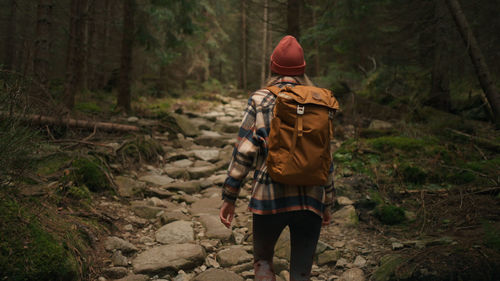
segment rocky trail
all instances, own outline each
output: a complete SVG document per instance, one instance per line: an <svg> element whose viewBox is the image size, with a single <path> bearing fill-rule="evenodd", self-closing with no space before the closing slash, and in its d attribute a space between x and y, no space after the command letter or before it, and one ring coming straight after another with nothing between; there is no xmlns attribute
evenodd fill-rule
<svg viewBox="0 0 500 281"><path fill-rule="evenodd" d="M116 175L114 179L119 196L110 197L99 197L94 206L113 220L114 230L98 241L103 251L99 254L101 259L96 277L99 281L106 280L139 281L145 280L204 281L215 280L222 281L253 280L251 213L246 210L250 196L250 181L246 183L241 192L232 229L227 229L219 222L218 213L221 202L221 186L225 180L227 166L230 160L239 124L247 100L223 97L223 102L201 114L181 114L177 116L178 123L185 133L172 140L162 134L154 134L153 138L160 142L166 152L161 165L143 165L139 169ZM363 194L354 192L350 199L339 195L333 223L323 229L316 253L311 280L368 280L383 254L392 250L392 242L359 220L354 206L356 200L363 198ZM275 270L279 280L288 280L289 232L285 229L276 246ZM344 177L337 179L337 188L353 190L366 183L355 175ZM132 122L142 122L133 117Z"/></svg>

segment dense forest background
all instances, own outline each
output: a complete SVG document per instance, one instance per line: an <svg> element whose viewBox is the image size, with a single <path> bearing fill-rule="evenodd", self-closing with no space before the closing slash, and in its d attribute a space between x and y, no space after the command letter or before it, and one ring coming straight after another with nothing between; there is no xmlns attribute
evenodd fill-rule
<svg viewBox="0 0 500 281"><path fill-rule="evenodd" d="M307 72L320 86L360 89L379 100L397 105L415 105L430 104L441 109L469 114L475 118L488 119L489 111L468 51L470 44L464 43L445 1L360 1L356 0L222 1L173 1L163 0L141 1L94 0L70 1L50 0L40 1L2 0L0 15L2 25L0 53L2 69L33 80L56 100L71 110L90 92L108 92L124 110L130 111L130 101L143 96L179 96L186 89L217 87L227 89L254 89L260 86L269 74L268 59L275 45L284 34L291 34L297 37L304 48L307 62ZM487 64L495 79L499 71L500 53L498 49L500 22L493 20L500 8L496 1L461 1L461 7Z"/></svg>
<svg viewBox="0 0 500 281"><path fill-rule="evenodd" d="M322 229L312 280L391 280L498 280L500 265L500 55L500 1L472 0L113 0L0 0L0 280L158 280L221 280L220 274L229 274L226 280L247 280L253 277L251 258L251 214L245 210L250 196L250 176L244 182L232 230L224 229L217 219L220 192L249 94L265 84L269 77L269 57L278 41L287 34L295 36L303 47L307 64L306 73L316 85L333 90L341 108L334 120L335 137L332 141L337 199L332 213L334 223ZM192 240L187 244L166 245L158 233L169 224L180 222ZM279 280L288 280L286 250L276 249ZM188 247L198 251L178 268L164 257L182 255ZM235 249L236 264L223 260L228 248ZM158 268L147 268L163 248ZM212 229L223 236L208 237ZM211 211L211 218L201 218Z"/></svg>

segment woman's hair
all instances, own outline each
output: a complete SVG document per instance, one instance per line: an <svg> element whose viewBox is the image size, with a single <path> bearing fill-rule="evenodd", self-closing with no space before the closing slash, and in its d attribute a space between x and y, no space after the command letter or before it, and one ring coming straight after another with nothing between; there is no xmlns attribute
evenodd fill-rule
<svg viewBox="0 0 500 281"><path fill-rule="evenodd" d="M312 82L306 74L302 74L304 75L296 76L288 76L294 78L299 84L307 86L314 86L313 82ZM272 75L267 81L264 86L266 86L265 87L274 85L279 79L283 77L283 75L274 74L274 72Z"/></svg>

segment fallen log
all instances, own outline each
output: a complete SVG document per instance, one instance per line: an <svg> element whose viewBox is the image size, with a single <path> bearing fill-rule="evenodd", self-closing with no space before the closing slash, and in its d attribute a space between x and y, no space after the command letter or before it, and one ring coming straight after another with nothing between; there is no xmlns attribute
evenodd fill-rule
<svg viewBox="0 0 500 281"><path fill-rule="evenodd" d="M65 117L61 118L39 115L30 114L28 115L16 115L15 117L25 121L28 121L34 124L43 125L50 125L72 127L82 128L93 129L97 128L106 131L115 131L138 132L142 129L136 126L115 123L105 122L97 122L85 120L69 118ZM12 116L8 112L4 112L0 111L0 118L4 118Z"/></svg>

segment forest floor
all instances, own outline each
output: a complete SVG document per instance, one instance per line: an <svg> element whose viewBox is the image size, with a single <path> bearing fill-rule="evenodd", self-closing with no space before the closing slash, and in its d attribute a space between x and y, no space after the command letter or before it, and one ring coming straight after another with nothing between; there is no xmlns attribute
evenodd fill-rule
<svg viewBox="0 0 500 281"><path fill-rule="evenodd" d="M40 159L36 184L24 184L19 196L35 197L45 213L55 221L49 230L57 236L69 228L70 235L63 239L77 257L80 278L95 280L253 280L251 213L246 210L250 194L250 179L246 182L237 203L237 214L231 229L226 229L218 219L221 190L247 97L212 94L203 98L170 100L167 111L164 99L143 101L136 109L137 117L115 117L113 121L141 127L143 132L134 134L113 134L96 131L87 136L80 132L65 143L53 142ZM451 127L445 138L395 120L375 120L371 117L347 115L347 110L338 117L335 159L337 200L331 225L323 228L315 257L311 280L500 280L500 217L499 176L498 132L484 124L474 127L474 136L482 137L481 142L452 132L464 132L464 125ZM289 232L284 230L276 247L275 269L278 280L288 280ZM452 118L445 126L456 122Z"/></svg>

